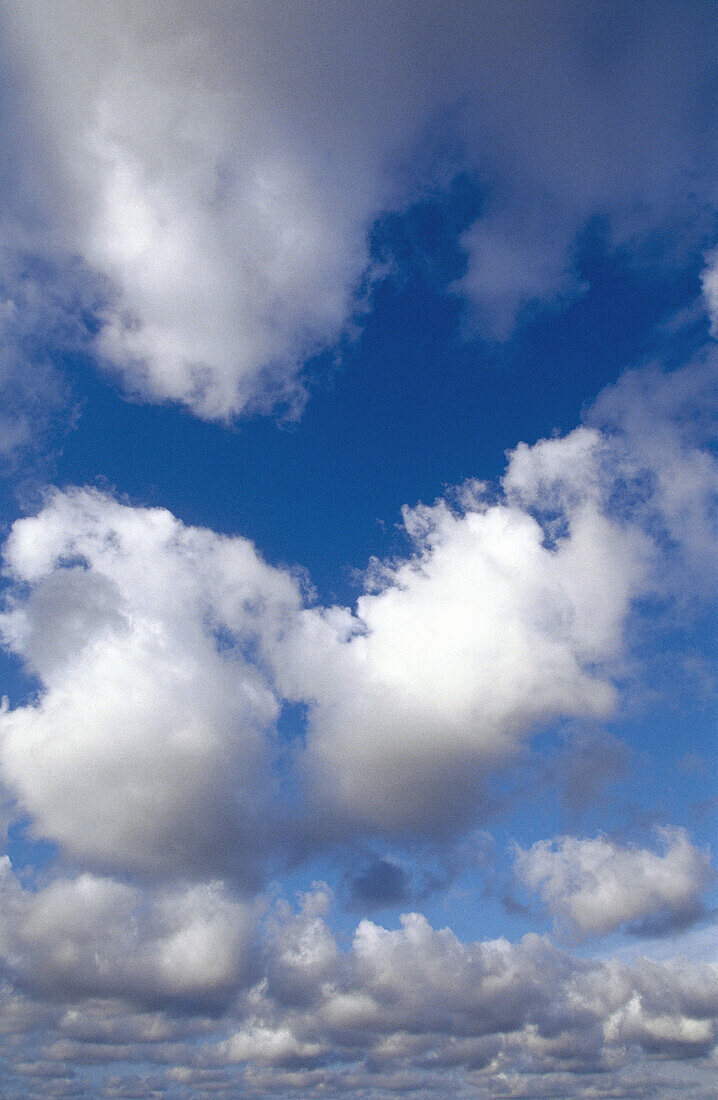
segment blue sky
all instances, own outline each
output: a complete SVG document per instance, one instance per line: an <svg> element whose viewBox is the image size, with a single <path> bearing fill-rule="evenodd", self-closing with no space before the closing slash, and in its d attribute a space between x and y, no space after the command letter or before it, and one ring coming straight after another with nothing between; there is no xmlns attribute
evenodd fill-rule
<svg viewBox="0 0 718 1100"><path fill-rule="evenodd" d="M2 539L0 782L4 851L0 865L0 1096L262 1097L709 1098L717 1060L716 846L716 587L718 238L716 230L714 13L710 4L471 3L218 5L9 1L2 6L0 317L0 524Z"/></svg>

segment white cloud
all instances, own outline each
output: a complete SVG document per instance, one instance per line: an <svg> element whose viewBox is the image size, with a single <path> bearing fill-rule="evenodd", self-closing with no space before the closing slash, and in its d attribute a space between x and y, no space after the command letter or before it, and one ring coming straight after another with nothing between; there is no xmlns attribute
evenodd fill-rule
<svg viewBox="0 0 718 1100"><path fill-rule="evenodd" d="M527 735L545 722L575 716L594 718L610 714L617 700L614 682L624 671L626 624L637 596L684 600L703 592L714 573L718 540L718 464L713 454L716 365L710 354L684 369L665 375L653 367L631 373L600 397L584 426L564 436L518 446L510 456L500 495L492 499L477 482L432 505L404 509L404 525L414 550L408 559L373 565L354 614L345 609L308 608L287 631L274 656L280 692L309 705L309 732L304 767L319 816L333 817L337 828L408 830L450 827L473 813L487 776L517 753Z"/></svg>
<svg viewBox="0 0 718 1100"><path fill-rule="evenodd" d="M632 925L647 931L679 927L695 920L702 914L702 898L714 879L708 851L702 851L693 845L684 829L673 827L657 828L659 851L619 844L602 835L592 840L567 836L535 842L527 851L517 847L513 869L518 879L528 890L539 894L551 913L569 930L580 935L602 935L625 925Z"/></svg>
<svg viewBox="0 0 718 1100"><path fill-rule="evenodd" d="M624 624L634 596L652 589L654 546L640 526L610 516L609 500L613 478L604 459L612 444L593 429L579 429L567 437L516 449L504 480L507 498L491 503L478 487L466 486L456 511L445 501L404 511L404 525L415 546L412 558L373 570L369 592L358 599L355 617L339 609L309 609L279 647L277 680L283 693L310 704L310 732L306 764L319 804L365 828L405 829L454 823L470 812L488 773L516 754L529 730L556 718L574 716L600 717L609 714L617 701L612 679L622 654ZM528 510L552 511L552 518L543 524Z"/></svg>
<svg viewBox="0 0 718 1100"><path fill-rule="evenodd" d="M56 1000L86 996L108 996L136 1002L169 1002L193 998L196 1012L202 1001L225 1000L255 977L254 946L256 915L251 906L235 902L219 882L150 893L114 880L85 873L74 879L58 879L34 892L22 889L6 856L0 862L0 952L6 970L25 987Z"/></svg>
<svg viewBox="0 0 718 1100"><path fill-rule="evenodd" d="M335 340L351 310L350 297L368 261L366 227L385 197L381 159L403 135L406 95L388 96L380 116L365 108L362 47L370 25L356 38L339 12L295 22L286 8L180 5L171 8L69 3L31 5L10 13L17 51L36 73L29 92L41 102L65 207L63 248L77 252L109 281L95 351L124 377L127 387L148 399L181 401L202 417L223 419L254 405L301 398L301 362L318 346Z"/></svg>
<svg viewBox="0 0 718 1100"><path fill-rule="evenodd" d="M702 282L703 294L711 321L714 334L718 326L718 254L712 252L706 258L706 266L702 274Z"/></svg>
<svg viewBox="0 0 718 1100"><path fill-rule="evenodd" d="M516 944L503 939L473 943L462 942L447 928L435 930L420 913L402 916L401 927L392 931L367 920L360 922L348 952L324 952L325 964L314 972L313 995L304 987L300 997L286 988L260 983L244 1004L248 1015L242 1029L215 1049L215 1058L225 1064L242 1058L279 1071L305 1072L304 1085L317 1084L331 1071L311 1068L328 1053L350 1063L351 1087L370 1082L371 1071L388 1076L412 1070L420 1072L422 1086L442 1088L432 1077L432 1069L446 1074L461 1067L479 1072L483 1088L497 1088L505 1074L516 1074L526 1086L533 1075L621 1072L627 1065L626 1043L635 1044L649 1053L681 1058L709 1052L714 1044L718 1003L715 967L674 961L659 963L643 958L629 967L614 960L580 960L555 948L547 938L529 934ZM273 951L309 961L317 941L333 942L323 918L305 910L305 916L285 914L285 936L281 924L273 931ZM267 1092L278 1082L270 1076L262 1080Z"/></svg>
<svg viewBox="0 0 718 1100"><path fill-rule="evenodd" d="M354 309L353 296L367 269L369 228L381 211L402 206L422 190L465 167L485 181L487 209L463 238L469 267L460 287L477 308L485 335L506 338L525 304L576 290L570 268L574 239L588 217L609 215L616 240L640 239L647 225L682 217L685 173L699 195L708 120L697 108L713 59L699 11L689 21L668 10L626 13L619 5L608 24L582 5L537 4L529 20L521 2L492 6L436 3L359 5L349 2L297 8L283 4L127 4L29 1L4 9L4 34L13 57L13 93L7 100L3 161L9 198L3 233L10 251L52 263L62 284L69 259L78 257L100 277L101 297L92 308L100 327L94 351L128 388L149 401L179 401L204 418L227 419L250 408L302 401L302 365L313 350L335 342ZM421 164L421 139L452 115L450 145L463 151L439 166Z"/></svg>
<svg viewBox="0 0 718 1100"><path fill-rule="evenodd" d="M89 490L54 494L37 517L16 522L6 548L6 561L13 580L28 594L13 598L1 624L6 641L44 684L37 699L0 716L2 774L39 833L60 843L65 851L95 865L155 874L211 874L212 867L249 876L270 832L270 731L278 712L278 703L260 668L242 656L264 631L272 635L300 598L293 578L266 566L246 540L222 538L207 531L185 528L166 511L132 508Z"/></svg>

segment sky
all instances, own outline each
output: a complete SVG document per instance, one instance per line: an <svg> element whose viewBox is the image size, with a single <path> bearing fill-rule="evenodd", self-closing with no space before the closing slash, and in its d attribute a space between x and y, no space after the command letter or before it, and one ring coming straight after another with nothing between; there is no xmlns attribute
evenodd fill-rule
<svg viewBox="0 0 718 1100"><path fill-rule="evenodd" d="M372 1100L711 1100L718 1068L717 647L718 532L718 220L715 5L706 1L338 1L1 0L0 30L0 1097Z"/></svg>

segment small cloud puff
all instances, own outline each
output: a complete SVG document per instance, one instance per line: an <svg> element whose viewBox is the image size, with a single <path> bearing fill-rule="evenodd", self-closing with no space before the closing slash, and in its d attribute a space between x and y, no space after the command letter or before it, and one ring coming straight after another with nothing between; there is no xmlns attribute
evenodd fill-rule
<svg viewBox="0 0 718 1100"><path fill-rule="evenodd" d="M538 893L559 924L578 937L604 935L623 926L643 935L674 931L693 923L705 914L701 899L714 880L709 851L696 848L682 827L656 828L660 851L619 844L602 835L592 840L567 837L536 842L527 850L516 847L513 870L519 882L529 890Z"/></svg>

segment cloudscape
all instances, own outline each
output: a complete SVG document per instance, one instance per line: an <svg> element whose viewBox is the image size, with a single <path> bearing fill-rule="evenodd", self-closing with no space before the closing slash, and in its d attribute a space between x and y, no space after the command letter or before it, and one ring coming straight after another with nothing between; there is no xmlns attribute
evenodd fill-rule
<svg viewBox="0 0 718 1100"><path fill-rule="evenodd" d="M711 1100L718 1071L717 664L718 513L718 208L715 5L575 0L278 0L274 1L5 0L0 5L0 586L0 1097L442 1100Z"/></svg>

